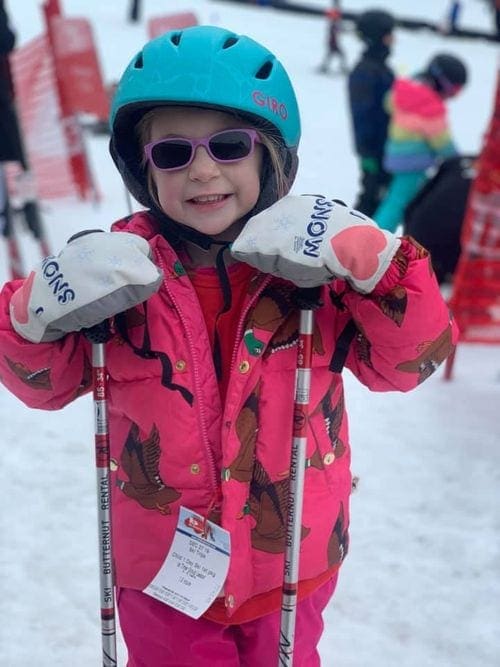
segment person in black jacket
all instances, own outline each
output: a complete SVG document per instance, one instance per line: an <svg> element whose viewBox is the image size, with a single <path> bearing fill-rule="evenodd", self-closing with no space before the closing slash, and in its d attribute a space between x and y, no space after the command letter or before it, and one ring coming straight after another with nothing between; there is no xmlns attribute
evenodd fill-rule
<svg viewBox="0 0 500 667"><path fill-rule="evenodd" d="M14 105L14 89L9 62L9 54L14 49L16 37L9 23L3 0L0 0L0 162L13 161L23 163L24 159L18 121Z"/></svg>
<svg viewBox="0 0 500 667"><path fill-rule="evenodd" d="M21 259L14 232L14 216L8 192L4 166L6 162L16 162L22 167L22 177L18 179L18 191L21 200L18 209L24 218L26 225L40 245L41 251L45 255L48 249L45 238L39 205L34 192L33 178L30 171L26 152L24 148L22 133L15 103L15 89L9 62L9 55L15 48L16 36L10 25L4 1L0 0L0 233L8 241L10 268L13 277L18 277L22 275Z"/></svg>
<svg viewBox="0 0 500 667"><path fill-rule="evenodd" d="M10 236L12 220L3 162L19 160L20 145L18 124L13 104L14 92L8 57L15 44L15 35L10 27L3 0L0 0L0 233L6 237Z"/></svg>
<svg viewBox="0 0 500 667"><path fill-rule="evenodd" d="M384 10L368 10L360 15L356 23L356 31L366 47L360 59L351 72L348 80L349 100L355 147L360 160L361 188L354 207L370 217L382 199L391 177L384 170L382 164L389 117L384 107L384 99L394 80L393 70L386 63L393 40L394 18Z"/></svg>

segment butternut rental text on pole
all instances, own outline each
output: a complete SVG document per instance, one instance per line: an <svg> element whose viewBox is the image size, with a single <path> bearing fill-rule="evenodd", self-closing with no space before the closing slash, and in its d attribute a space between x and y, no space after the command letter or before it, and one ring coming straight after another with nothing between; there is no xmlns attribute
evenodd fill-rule
<svg viewBox="0 0 500 667"><path fill-rule="evenodd" d="M298 583L300 551L301 527L306 449L306 439L309 403L313 340L313 328L314 320L312 307L300 310L300 320L293 420L293 432L289 484L289 492L284 570L282 597L281 621L279 645L279 666L293 666L293 659Z"/></svg>
<svg viewBox="0 0 500 667"><path fill-rule="evenodd" d="M98 536L100 580L101 631L102 643L102 667L117 667L117 661L115 607L113 557L112 552L110 462L110 450L107 405L107 372L105 356L105 341L108 335L108 326L100 330L97 326L87 332L87 336L92 342L93 392L95 416L95 447L97 482L98 526Z"/></svg>

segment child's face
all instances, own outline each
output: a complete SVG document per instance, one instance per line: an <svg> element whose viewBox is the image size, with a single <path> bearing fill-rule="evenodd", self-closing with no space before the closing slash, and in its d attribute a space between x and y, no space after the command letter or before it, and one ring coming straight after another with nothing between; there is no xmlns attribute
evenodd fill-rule
<svg viewBox="0 0 500 667"><path fill-rule="evenodd" d="M197 146L192 164L175 171L161 171L150 165L162 210L172 219L207 235L216 236L225 232L253 208L258 199L260 191L260 173L262 158L262 146L256 142L254 151L243 160L226 164L213 160L204 146ZM185 107L174 107L161 111L152 121L150 142L169 137L202 138L222 130L242 127L242 121L222 112ZM224 234L224 239L231 240L230 235ZM239 232L236 224L233 237Z"/></svg>

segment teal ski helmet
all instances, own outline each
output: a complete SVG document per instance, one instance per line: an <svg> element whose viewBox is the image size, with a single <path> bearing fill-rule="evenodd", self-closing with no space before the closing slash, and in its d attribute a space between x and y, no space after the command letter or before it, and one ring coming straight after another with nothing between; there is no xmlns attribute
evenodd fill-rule
<svg viewBox="0 0 500 667"><path fill-rule="evenodd" d="M110 150L115 163L131 193L139 202L161 214L148 191L146 170L142 165L142 152L135 129L142 116L153 108L163 106L193 106L237 113L255 126L273 137L283 160L288 190L294 181L298 163L297 150L300 138L300 119L296 97L290 80L282 64L267 48L250 38L219 27L207 26L194 26L184 29L170 31L150 41L132 59L120 80L112 104L110 116L111 133ZM276 181L269 160L265 158L262 178L261 195L252 215L277 200Z"/></svg>

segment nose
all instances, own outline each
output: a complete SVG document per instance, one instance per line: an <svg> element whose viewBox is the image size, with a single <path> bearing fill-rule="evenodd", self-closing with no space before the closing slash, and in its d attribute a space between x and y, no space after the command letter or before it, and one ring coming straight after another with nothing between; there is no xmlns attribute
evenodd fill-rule
<svg viewBox="0 0 500 667"><path fill-rule="evenodd" d="M219 175L220 171L218 163L212 158L204 146L197 146L194 157L189 167L189 177L193 180L207 181Z"/></svg>

